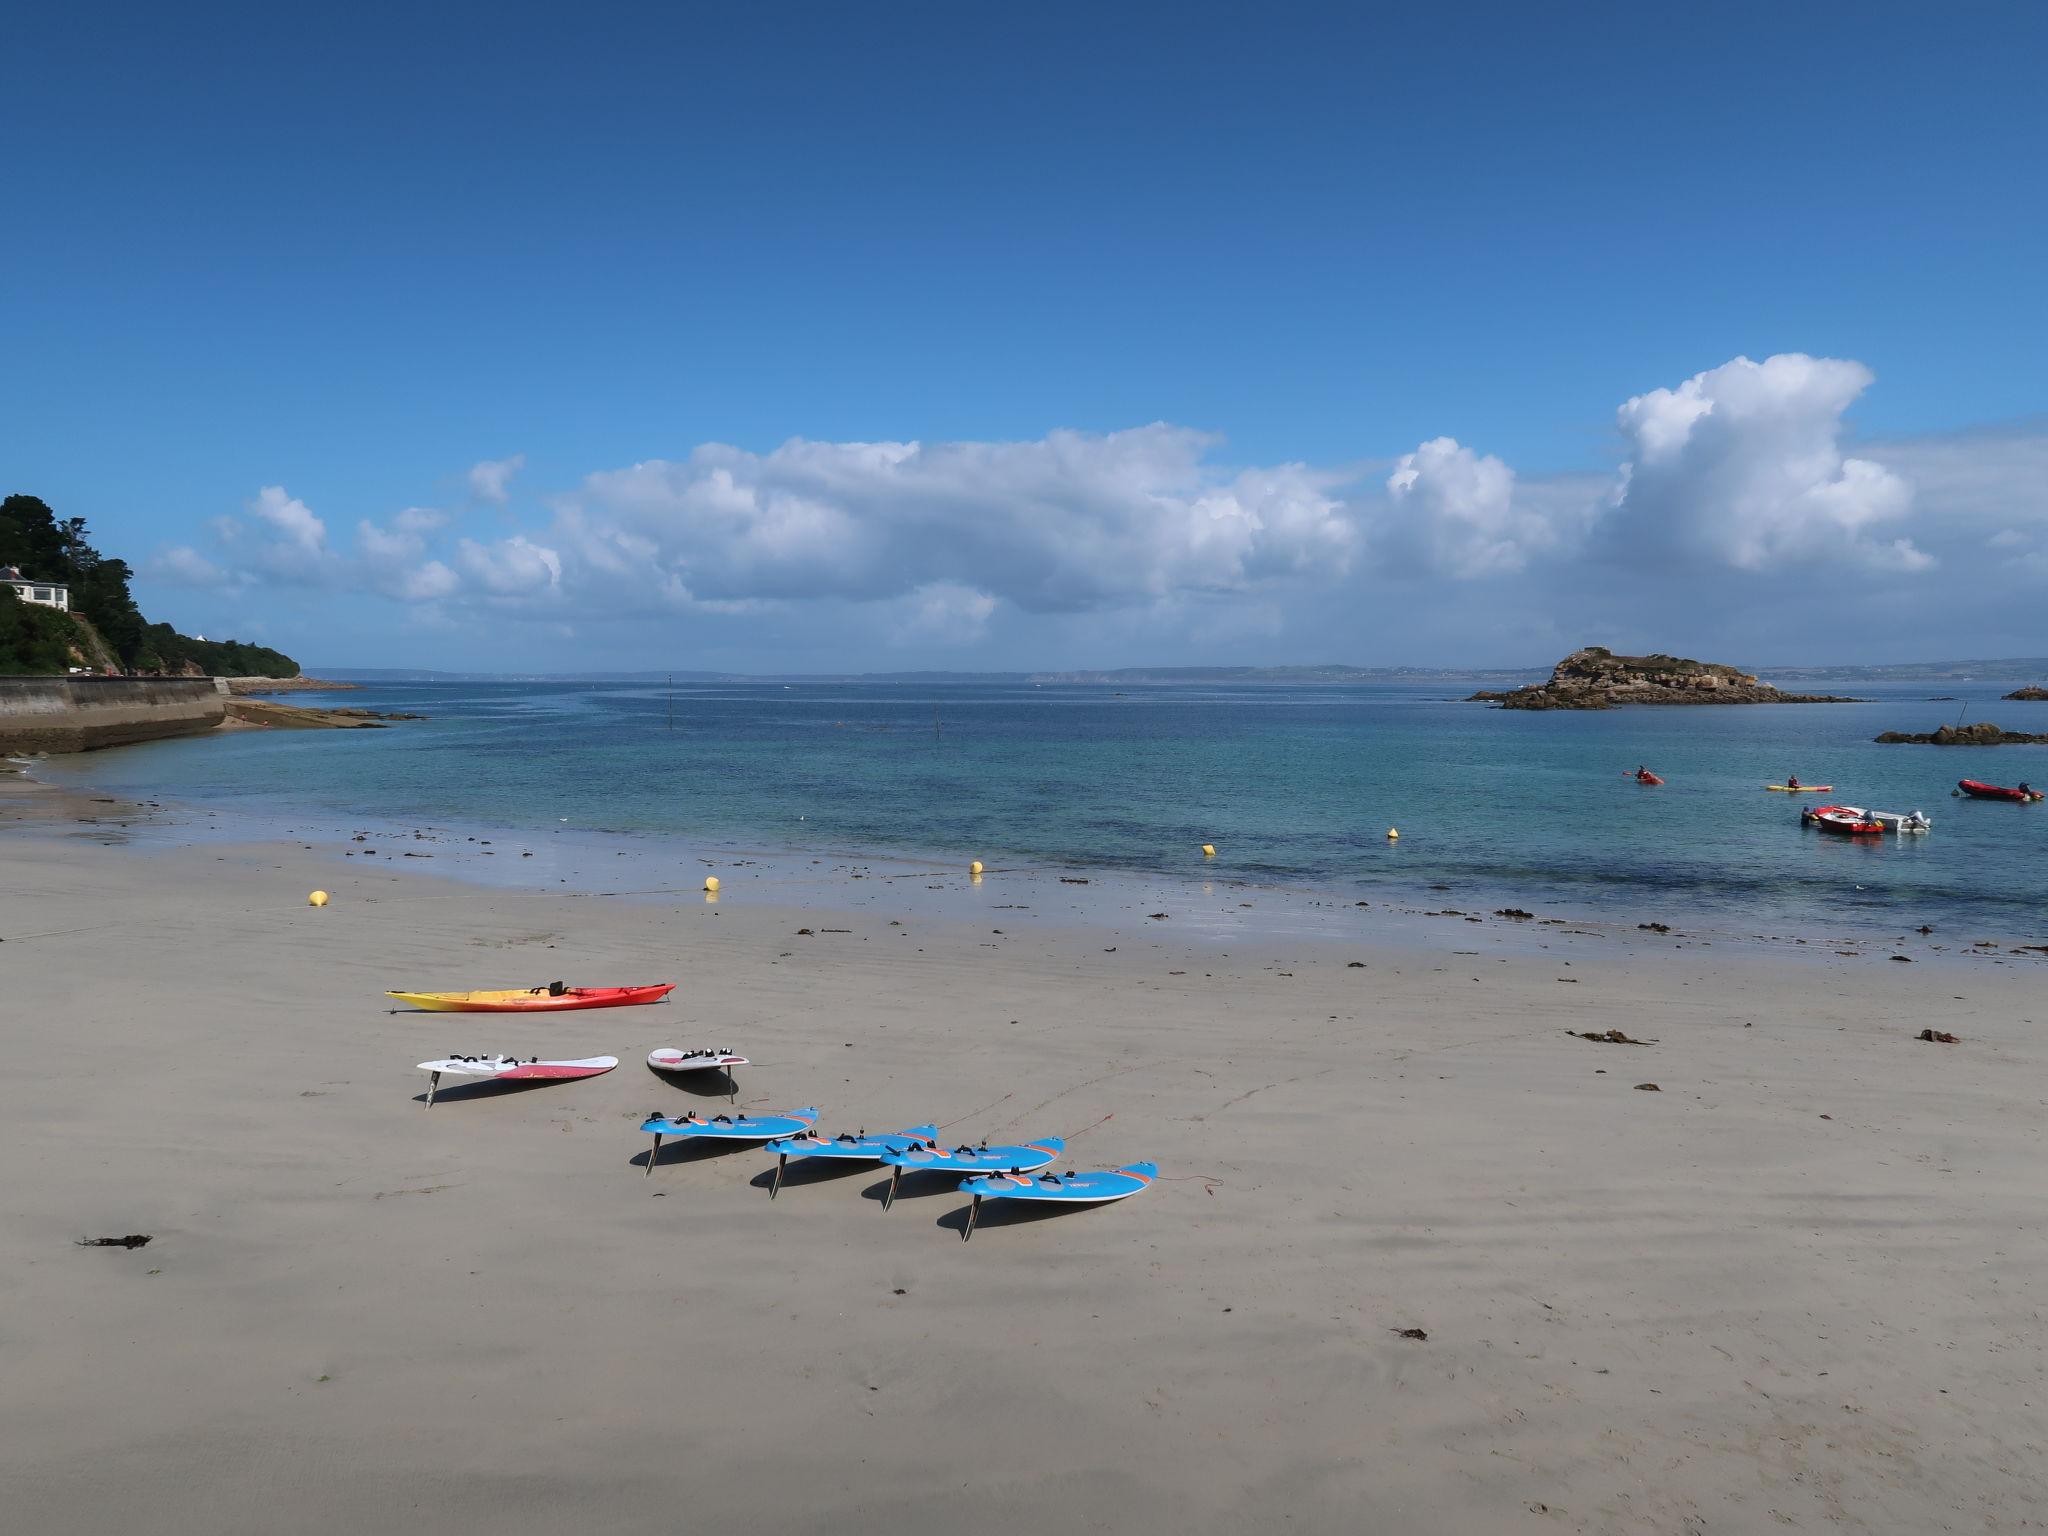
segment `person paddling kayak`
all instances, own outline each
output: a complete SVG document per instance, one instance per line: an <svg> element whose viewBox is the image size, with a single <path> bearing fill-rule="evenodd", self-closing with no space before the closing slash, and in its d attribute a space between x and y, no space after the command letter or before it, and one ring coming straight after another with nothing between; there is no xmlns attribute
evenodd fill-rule
<svg viewBox="0 0 2048 1536"><path fill-rule="evenodd" d="M1801 787L1800 781L1797 776L1788 774L1786 780L1786 789L1796 791Z"/></svg>

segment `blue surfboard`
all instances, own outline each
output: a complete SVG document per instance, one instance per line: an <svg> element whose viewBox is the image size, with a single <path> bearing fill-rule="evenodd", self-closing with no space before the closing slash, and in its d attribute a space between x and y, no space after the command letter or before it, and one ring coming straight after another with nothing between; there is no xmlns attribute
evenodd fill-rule
<svg viewBox="0 0 2048 1536"><path fill-rule="evenodd" d="M735 1142L771 1142L805 1133L813 1128L820 1112L815 1106L755 1115L719 1115L706 1119L692 1111L682 1116L655 1114L648 1117L640 1129L654 1135L655 1141L644 1172L650 1175L664 1138L725 1140Z"/></svg>
<svg viewBox="0 0 2048 1536"><path fill-rule="evenodd" d="M1044 1137L1029 1143L996 1145L982 1144L944 1148L929 1140L898 1152L886 1152L879 1160L892 1169L891 1184L883 1203L885 1211L892 1204L904 1173L925 1170L948 1172L961 1176L1007 1172L1034 1172L1052 1164L1064 1150L1064 1138Z"/></svg>
<svg viewBox="0 0 2048 1536"><path fill-rule="evenodd" d="M1062 1174L996 1174L969 1178L959 1187L973 1198L963 1239L970 1238L983 1200L1000 1198L1083 1204L1098 1204L1124 1199L1147 1188L1159 1176L1156 1163L1138 1162L1115 1169Z"/></svg>
<svg viewBox="0 0 2048 1536"><path fill-rule="evenodd" d="M772 1200L777 1193L789 1159L811 1159L880 1162L887 1153L904 1150L923 1143L935 1135L936 1126L922 1125L891 1133L870 1135L863 1130L858 1134L842 1133L834 1137L825 1137L813 1131L773 1143L768 1149L777 1155L778 1161L770 1191Z"/></svg>

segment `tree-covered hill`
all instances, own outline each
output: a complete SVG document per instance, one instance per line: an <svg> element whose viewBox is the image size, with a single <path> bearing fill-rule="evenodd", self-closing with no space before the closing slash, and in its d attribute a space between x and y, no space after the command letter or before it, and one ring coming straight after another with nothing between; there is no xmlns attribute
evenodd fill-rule
<svg viewBox="0 0 2048 1536"><path fill-rule="evenodd" d="M89 542L84 518L60 519L41 498L17 494L0 501L0 566L16 566L31 578L68 584L72 611L85 625L57 610L20 602L10 589L0 588L0 673L59 674L74 666L95 667L108 651L124 671L144 673L243 675L282 677L299 675L298 663L274 649L232 641L205 641L179 634L168 624L147 622L130 595L131 567L121 559L103 556Z"/></svg>

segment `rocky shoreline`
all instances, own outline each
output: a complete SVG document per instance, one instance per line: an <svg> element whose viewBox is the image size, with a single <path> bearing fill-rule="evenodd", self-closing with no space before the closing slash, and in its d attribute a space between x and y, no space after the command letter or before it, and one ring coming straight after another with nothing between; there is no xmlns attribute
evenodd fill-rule
<svg viewBox="0 0 2048 1536"><path fill-rule="evenodd" d="M2048 744L2048 734L2037 734L2009 732L1993 723L1982 722L1966 726L1944 726L1931 733L1908 733L1888 731L1873 738L1878 744L1924 744L1940 746L1988 746L2022 744Z"/></svg>
<svg viewBox="0 0 2048 1536"><path fill-rule="evenodd" d="M239 696L302 691L333 691L358 689L361 684L300 676L285 678L248 676L225 678L229 693Z"/></svg>
<svg viewBox="0 0 2048 1536"><path fill-rule="evenodd" d="M1506 691L1480 690L1467 700L1490 702L1506 710L1595 710L1627 705L1709 705L1864 702L1851 697L1786 693L1732 667L1666 655L1619 656L1601 647L1586 647L1559 661L1548 681Z"/></svg>
<svg viewBox="0 0 2048 1536"><path fill-rule="evenodd" d="M237 698L227 704L227 719L220 728L347 729L382 729L390 722L422 720L427 717L415 713L374 711L348 707L318 708L267 701Z"/></svg>

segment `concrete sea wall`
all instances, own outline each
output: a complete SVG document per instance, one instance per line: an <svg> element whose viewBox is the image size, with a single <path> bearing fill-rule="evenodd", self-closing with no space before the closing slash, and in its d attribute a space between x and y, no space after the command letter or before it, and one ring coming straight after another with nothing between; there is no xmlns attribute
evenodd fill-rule
<svg viewBox="0 0 2048 1536"><path fill-rule="evenodd" d="M0 752L76 752L204 732L219 726L226 716L227 692L224 681L211 678L111 678L82 676L64 677L0 677Z"/></svg>

